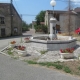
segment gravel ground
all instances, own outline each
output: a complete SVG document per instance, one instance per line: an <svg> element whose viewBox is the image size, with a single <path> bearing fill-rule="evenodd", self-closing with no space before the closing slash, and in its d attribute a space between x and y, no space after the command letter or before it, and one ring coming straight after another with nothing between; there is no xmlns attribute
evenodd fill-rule
<svg viewBox="0 0 80 80"><path fill-rule="evenodd" d="M49 51L44 54L41 55L41 52L37 50L32 46L29 46L32 44L28 43L25 44L27 48L27 53L30 55L26 57L22 57L19 59L32 60L37 60L39 62L49 62L62 61L69 61L70 60L66 60L60 58L60 51ZM77 48L74 52L75 57L78 57L80 54L80 46L79 48L80 42L77 42L78 45ZM72 61L74 61L74 59L70 59L71 62Z"/></svg>

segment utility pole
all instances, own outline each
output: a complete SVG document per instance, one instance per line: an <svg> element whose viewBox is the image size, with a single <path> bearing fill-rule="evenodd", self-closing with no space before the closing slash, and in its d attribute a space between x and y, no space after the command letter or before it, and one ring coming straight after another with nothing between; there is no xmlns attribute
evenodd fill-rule
<svg viewBox="0 0 80 80"><path fill-rule="evenodd" d="M22 28L23 24L22 14L20 15L21 17L21 26ZM22 29L21 27L21 31L22 33ZM21 33L21 35L22 35L22 34Z"/></svg>
<svg viewBox="0 0 80 80"><path fill-rule="evenodd" d="M69 8L68 12L69 20L68 27L69 35L70 37L70 33L71 29L70 30L71 22L71 18L70 20L71 16L70 12L71 8L71 1L69 0Z"/></svg>
<svg viewBox="0 0 80 80"><path fill-rule="evenodd" d="M13 34L13 15L12 4L13 0L10 0L10 12L11 24L11 37Z"/></svg>

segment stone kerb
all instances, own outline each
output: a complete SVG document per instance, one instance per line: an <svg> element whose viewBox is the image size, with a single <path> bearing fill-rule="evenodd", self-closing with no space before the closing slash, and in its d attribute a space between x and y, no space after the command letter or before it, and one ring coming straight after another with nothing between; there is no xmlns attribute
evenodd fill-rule
<svg viewBox="0 0 80 80"><path fill-rule="evenodd" d="M32 44L30 45L34 46L37 50L37 48L43 49L43 48L49 51L53 51L62 49L71 48L76 46L76 39L68 40L69 39L65 40L64 39L62 40L51 40L53 41L49 40L40 40L36 38L38 37L35 38L34 36L33 39L30 40ZM69 37L68 35L67 39ZM40 36L39 35L39 37L40 37Z"/></svg>

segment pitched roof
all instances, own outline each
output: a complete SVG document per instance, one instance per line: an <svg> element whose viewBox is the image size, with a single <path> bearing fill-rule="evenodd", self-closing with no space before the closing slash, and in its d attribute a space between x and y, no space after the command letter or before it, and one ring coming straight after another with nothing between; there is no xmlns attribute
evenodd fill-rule
<svg viewBox="0 0 80 80"><path fill-rule="evenodd" d="M76 12L80 12L80 7L78 7L73 10Z"/></svg>
<svg viewBox="0 0 80 80"><path fill-rule="evenodd" d="M63 14L67 13L68 15L69 11L66 11L62 10L64 11L58 10L54 10L54 13ZM53 13L53 10L47 10L48 13L51 14ZM72 10L69 12L74 15L76 14L72 12Z"/></svg>
<svg viewBox="0 0 80 80"><path fill-rule="evenodd" d="M0 3L0 4L1 7L5 7L6 9L6 6L10 6L11 4L12 3ZM22 18L20 16L13 4L12 5L12 7L15 11L20 19Z"/></svg>
<svg viewBox="0 0 80 80"><path fill-rule="evenodd" d="M67 11L55 10L54 11L56 13L63 13L67 12ZM53 13L53 11L54 10L47 10L48 13Z"/></svg>

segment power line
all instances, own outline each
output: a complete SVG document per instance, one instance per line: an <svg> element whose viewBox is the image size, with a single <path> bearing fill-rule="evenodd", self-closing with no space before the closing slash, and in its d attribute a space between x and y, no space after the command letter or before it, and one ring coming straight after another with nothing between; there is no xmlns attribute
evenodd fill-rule
<svg viewBox="0 0 80 80"><path fill-rule="evenodd" d="M16 6L19 12L19 15L24 16L37 16L33 14L20 14L20 11L17 5L15 0L14 1ZM65 2L69 2L69 0L57 0L55 1ZM74 2L70 0L72 3L76 3Z"/></svg>
<svg viewBox="0 0 80 80"><path fill-rule="evenodd" d="M22 14L20 15L29 16L35 16L37 15L29 14Z"/></svg>
<svg viewBox="0 0 80 80"><path fill-rule="evenodd" d="M19 15L20 15L20 11L17 5L15 0L14 1L16 6L18 11L19 11Z"/></svg>
<svg viewBox="0 0 80 80"><path fill-rule="evenodd" d="M65 2L69 2L69 0L56 0L57 1ZM77 3L75 2L71 0L70 0L72 3ZM79 0L78 2L80 2Z"/></svg>

